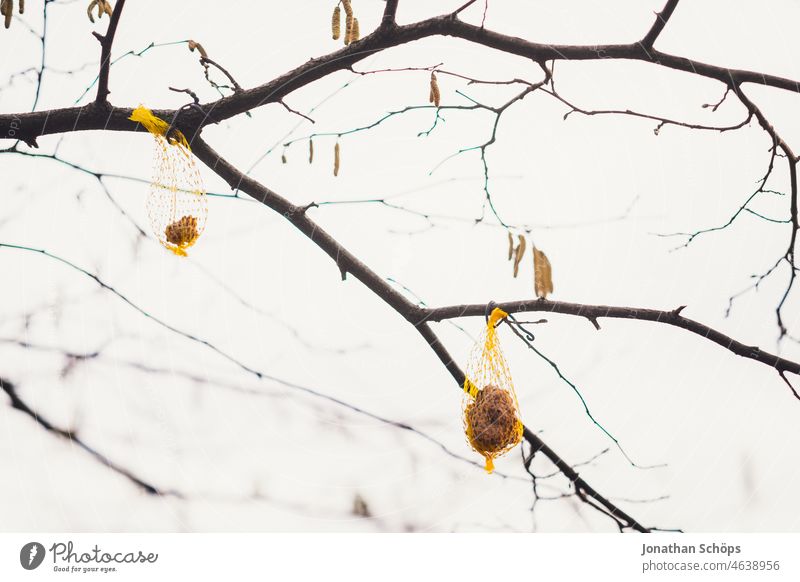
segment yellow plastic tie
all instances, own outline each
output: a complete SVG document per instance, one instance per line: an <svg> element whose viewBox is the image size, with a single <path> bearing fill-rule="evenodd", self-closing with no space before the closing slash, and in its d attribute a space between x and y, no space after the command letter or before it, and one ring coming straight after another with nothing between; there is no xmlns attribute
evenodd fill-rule
<svg viewBox="0 0 800 582"><path fill-rule="evenodd" d="M178 130L174 128L170 131L170 124L164 120L154 115L152 111L140 104L132 113L129 119L138 123L144 127L147 131L156 136L160 136L165 138L169 141L175 140L189 151L190 149L189 145L184 135Z"/></svg>
<svg viewBox="0 0 800 582"><path fill-rule="evenodd" d="M498 307L493 309L493 310L489 318L487 325L492 330L497 324L499 320L504 319L508 317L508 313L504 311Z"/></svg>
<svg viewBox="0 0 800 582"><path fill-rule="evenodd" d="M478 387L467 378L465 378L464 385L464 391L468 394L474 399L477 395L478 391Z"/></svg>

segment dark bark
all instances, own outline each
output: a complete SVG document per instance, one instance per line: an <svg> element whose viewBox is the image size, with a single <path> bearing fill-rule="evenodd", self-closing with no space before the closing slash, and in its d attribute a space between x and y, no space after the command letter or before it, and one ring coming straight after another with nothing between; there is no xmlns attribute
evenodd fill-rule
<svg viewBox="0 0 800 582"><path fill-rule="evenodd" d="M509 313L530 312L547 312L571 315L587 318L596 325L599 318L631 319L661 323L684 329L713 342L740 356L758 361L778 370L800 374L800 363L776 356L757 347L746 345L710 327L681 315L682 308L668 311L640 308L591 305L536 299L499 303L498 306ZM486 304L473 304L444 307L425 310L425 321L441 321L447 319L468 316L483 316L486 311Z"/></svg>
<svg viewBox="0 0 800 582"><path fill-rule="evenodd" d="M183 111L176 121L177 110L153 110L156 115L177 125L190 139L206 125L224 120L270 103L278 103L290 93L336 71L346 69L371 54L389 48L433 36L450 36L537 61L620 59L639 60L717 80L728 86L751 82L800 93L800 83L790 79L758 72L726 68L646 48L641 42L585 46L540 44L505 35L463 22L453 15L444 15L404 26L384 25L361 40L323 57L314 59L266 83L202 105L203 113L195 109ZM125 131L134 131L137 125L127 120L132 108L110 108L89 106L62 109L44 112L8 114L0 115L0 138L18 139L34 144L37 136L64 132L101 129Z"/></svg>
<svg viewBox="0 0 800 582"><path fill-rule="evenodd" d="M307 216L306 209L295 205L263 185L245 175L224 159L202 140L197 138L192 149L197 157L235 189L241 190L268 207L282 215L333 259L341 271L350 273L413 325L419 332L454 379L457 387L461 390L466 376L424 319L426 310L413 304L395 290L391 285L345 249L332 237ZM649 530L600 494L581 478L573 468L529 429L525 428L523 436L532 447L532 454L542 453L571 481L579 498L611 517L622 527L644 532Z"/></svg>

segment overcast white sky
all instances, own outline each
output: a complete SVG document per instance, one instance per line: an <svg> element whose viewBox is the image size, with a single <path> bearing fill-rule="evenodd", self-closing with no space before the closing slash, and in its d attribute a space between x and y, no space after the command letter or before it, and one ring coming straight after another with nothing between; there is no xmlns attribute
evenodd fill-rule
<svg viewBox="0 0 800 582"><path fill-rule="evenodd" d="M204 347L168 332L74 270L43 256L0 248L0 337L76 352L102 350L102 356L64 371L63 355L0 342L0 371L37 410L143 478L186 499L150 497L76 448L46 432L0 399L0 530L146 531L612 531L614 523L573 500L542 501L531 515L532 492L516 450L496 464L505 479L445 454L438 445L275 381L259 381ZM254 202L211 197L207 231L183 261L137 233L92 177L51 161L3 154L0 242L43 248L99 275L139 306L167 323L211 342L255 369L422 430L458 455L480 462L462 437L459 390L416 331L354 279L343 283L332 261L279 216ZM738 301L727 319L726 302L784 253L789 227L744 214L729 229L699 237L687 248L672 252L683 240L655 235L723 225L749 195L767 167L769 139L756 124L725 134L666 127L656 137L653 122L617 116L580 117L545 95L535 93L506 111L488 156L495 204L507 222L533 224L532 240L551 257L557 300L670 309L686 304L685 314L746 342L799 359L797 344L776 345L774 310L787 280L784 270ZM577 318L550 316L537 328L537 344L580 387L593 413L639 464L667 464L651 471L633 468L586 415L571 389L507 330L501 332L526 423L569 462L578 463L613 447L580 474L646 525L698 531L796 531L798 524L799 406L775 372L679 329L636 321L602 321L602 331ZM312 217L382 276L394 279L433 306L533 297L531 266L526 259L519 279L511 278L503 228L470 223L482 210L482 165L474 152L437 164L461 148L482 144L492 130L490 114L449 112L430 137L416 137L434 121L431 109L396 117L373 130L343 137L341 175L332 177L333 138L317 138L315 164L308 166L306 142L295 143L282 166L279 146L253 168L252 175L296 203L393 197L392 202L417 211L460 219L436 219L434 229L421 217L375 204L323 206ZM247 88L340 47L329 35L331 2L206 2L149 2L127 5L114 48L117 56L156 44L195 38ZM316 119L313 126L275 104L203 131L211 146L245 170L287 138L364 126L393 110L427 103L428 72L408 72L358 77L343 71L290 94L286 103ZM727 2L681 2L656 47L711 63L800 78L797 1ZM744 108L731 98L715 113L701 107L722 97L721 83L641 63L589 61L555 65L559 92L586 109L622 108L717 126L743 119ZM490 1L487 27L539 42L580 43L630 42L643 36L663 0L604 1ZM55 2L50 9L45 75L38 109L72 105L95 76L98 45L83 2ZM187 100L167 87L191 87L206 101L215 97L195 56L179 43L121 59L111 70L112 103L176 108ZM384 52L359 63L358 70L434 65L477 78L539 80L538 68L526 61L454 39L433 38ZM153 144L147 134L91 132L40 138L41 149L93 170L149 179ZM748 85L746 89L791 145L799 148L798 95ZM18 19L0 34L2 78L38 64L40 43ZM145 230L148 184L111 178L106 181L114 200ZM506 101L513 89L478 87L440 76L443 104L469 103L457 91L495 105ZM463 363L483 321L473 318L435 326L451 353ZM35 84L19 76L0 91L0 111L29 110ZM401 24L453 9L463 2L401 2ZM384 2L353 0L363 35L377 27ZM787 197L761 195L752 209L778 220L788 217ZM24 23L41 30L40 2L28 2ZM208 191L227 192L226 184L201 167ZM374 519L352 516L355 496L365 499ZM788 325L799 327L796 293L786 309ZM778 166L770 187L787 189L785 165ZM563 480L542 481L542 494L562 492ZM536 470L548 474L553 467L539 459ZM479 22L478 5L464 17Z"/></svg>

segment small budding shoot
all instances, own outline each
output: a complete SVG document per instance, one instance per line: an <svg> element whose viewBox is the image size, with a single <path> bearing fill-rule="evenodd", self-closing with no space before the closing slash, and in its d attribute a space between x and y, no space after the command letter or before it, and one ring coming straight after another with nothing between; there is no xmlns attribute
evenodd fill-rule
<svg viewBox="0 0 800 582"><path fill-rule="evenodd" d="M340 145L338 141L337 141L334 148L334 161L333 174L336 178L338 175L340 167Z"/></svg>
<svg viewBox="0 0 800 582"><path fill-rule="evenodd" d="M332 16L332 36L333 40L339 40L341 33L341 10L338 4L334 9Z"/></svg>
<svg viewBox="0 0 800 582"><path fill-rule="evenodd" d="M204 48L201 43L193 40L188 40L187 44L190 52L198 51L202 58L208 58L208 53Z"/></svg>
<svg viewBox="0 0 800 582"><path fill-rule="evenodd" d="M432 71L430 79L430 83L429 102L434 104L437 109L440 105L440 90L435 72L436 71Z"/></svg>
<svg viewBox="0 0 800 582"><path fill-rule="evenodd" d="M147 108L140 106L134 110L129 118L143 126L154 138L154 168L150 191L146 204L153 233L163 246L178 256L186 256L186 249L194 245L204 230L208 211L207 198L200 174L189 145L183 133L155 115Z"/></svg>

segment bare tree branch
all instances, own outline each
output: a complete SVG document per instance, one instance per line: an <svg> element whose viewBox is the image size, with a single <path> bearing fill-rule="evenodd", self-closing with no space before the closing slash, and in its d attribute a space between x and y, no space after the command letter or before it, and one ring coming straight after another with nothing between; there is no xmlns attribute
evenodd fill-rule
<svg viewBox="0 0 800 582"><path fill-rule="evenodd" d="M432 308L414 304L317 225L307 214L316 204L298 206L246 175L220 156L200 137L203 128L270 103L281 105L291 112L311 119L287 106L285 96L336 71L352 70L353 64L379 51L429 37L450 36L532 60L543 68L546 78L540 83L522 82L526 87L503 105L494 108L471 99L474 105L442 107L454 109L486 109L495 113L494 127L487 143L461 151L480 150L484 168L484 190L487 203L493 207L488 185L489 175L485 149L495 141L500 116L505 109L538 89L546 91L576 112L592 115L609 113L624 114L659 122L656 131L668 123L694 129L730 130L745 126L754 116L773 140L772 161L760 191L770 174L776 154L788 159L791 184L791 234L787 252L764 277L785 260L790 266L790 280L776 311L782 338L787 333L781 314L798 273L794 260L798 228L797 158L759 109L742 91L741 84L751 82L800 93L800 84L791 79L744 70L731 69L661 52L652 48L677 8L678 0L669 0L641 41L628 44L586 45L555 45L536 43L484 29L488 1L484 3L484 19L479 27L460 20L458 15L476 1L469 1L453 12L404 26L395 24L399 0L387 0L380 27L373 33L343 49L310 61L272 80L250 89L241 88L226 70L207 58L201 63L217 67L233 84L234 94L209 102L185 109L154 110L155 114L186 133L198 158L236 190L240 190L280 214L331 257L344 279L349 272L417 329L460 388L465 375L431 327L428 322L485 314L488 305L460 305ZM719 81L727 88L716 109L732 91L749 111L745 121L730 127L703 126L626 110L593 111L580 109L543 86L551 80L551 69L545 68L545 61L604 59L637 60ZM38 136L88 130L138 131L138 125L128 120L132 109L112 107L108 102L111 50L125 0L118 0L105 36L95 34L101 44L101 59L96 101L90 106L0 115L0 139L19 139L34 147ZM800 364L741 343L718 331L681 315L682 306L672 311L576 304L541 300L527 300L499 304L507 312L548 311L584 317L599 329L598 319L606 317L659 322L678 327L717 343L731 352L773 367L799 400L798 394L786 376L786 372L800 374ZM581 501L613 519L621 530L650 531L581 479L577 472L527 427L523 436L531 448L523 463L528 471L535 454L541 452L570 482ZM205 340L179 330L145 312L97 276L60 257L40 249L0 244L43 254L77 269L142 313L169 330L208 347L258 378L270 377L223 352ZM0 387L9 395L13 406L32 417L47 430L75 441L74 435L43 420L20 399L12 385L0 381ZM144 487L147 483L139 482L90 448L81 445L113 469ZM411 107L388 114L371 127L396 114L416 108ZM85 171L101 181L104 175ZM751 211L745 203L738 212ZM453 74L475 83L483 82ZM520 80L492 84L513 84Z"/></svg>
<svg viewBox="0 0 800 582"><path fill-rule="evenodd" d="M111 61L111 51L119 22L125 4L125 0L117 0L112 13L107 31L105 35L95 34L101 45L101 54L99 78L96 98L95 102L99 105L103 105L107 103L107 97L110 92L109 87L109 81Z"/></svg>
<svg viewBox="0 0 800 582"><path fill-rule="evenodd" d="M789 372L800 375L800 363L795 362L766 352L755 346L748 346L712 328L681 315L682 307L669 311L639 308L580 304L537 299L497 303L500 308L510 313L529 312L547 312L578 316L589 319L593 323L602 318L631 319L661 323L681 328L711 341L740 356L757 361L775 369L779 372ZM473 304L424 309L423 321L441 321L446 319L469 316L483 316L486 311L486 304Z"/></svg>
<svg viewBox="0 0 800 582"><path fill-rule="evenodd" d="M343 273L350 273L393 308L417 329L451 375L460 389L464 385L464 373L426 322L428 310L410 302L383 279L343 247L331 236L308 217L303 207L298 207L260 183L245 175L218 154L201 138L197 138L192 148L197 157L222 178L234 189L241 190L283 216L332 258ZM573 484L579 497L592 506L605 513L610 512L616 520L621 520L627 528L645 532L649 530L601 495L580 477L575 470L540 439L535 433L525 428L524 437L531 445L534 452L542 452Z"/></svg>
<svg viewBox="0 0 800 582"><path fill-rule="evenodd" d="M656 20L641 42L641 44L644 49L648 49L652 48L654 43L665 27L678 4L679 0L669 0L661 12L656 14Z"/></svg>
<svg viewBox="0 0 800 582"><path fill-rule="evenodd" d="M384 27L390 27L396 24L396 15L398 8L399 0L386 0L386 6L383 14L381 26Z"/></svg>
<svg viewBox="0 0 800 582"><path fill-rule="evenodd" d="M276 103L292 92L336 71L346 69L373 53L430 36L452 36L536 61L622 59L640 60L721 81L727 85L751 82L800 93L800 83L790 79L752 71L731 69L653 50L647 51L639 43L584 46L541 44L487 30L461 21L452 13L408 25L379 29L358 42L320 58L314 59L258 87L243 90L201 106L203 113L197 110L184 112L176 124L190 140L206 124L215 123L269 103ZM113 108L107 111L74 107L43 112L8 114L0 115L0 137L21 139L34 145L37 136L70 131L99 130L135 131L137 125L127 119L132 110L128 108ZM153 114L173 122L178 110L155 110Z"/></svg>
<svg viewBox="0 0 800 582"><path fill-rule="evenodd" d="M57 437L62 438L77 446L89 454L102 464L141 488L149 495L182 497L178 492L170 490L162 490L141 478L110 459L85 442L73 431L57 427L28 405L18 394L14 384L0 377L0 390L4 391L9 398L12 407L30 417L40 426Z"/></svg>

